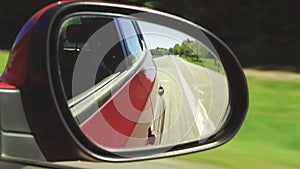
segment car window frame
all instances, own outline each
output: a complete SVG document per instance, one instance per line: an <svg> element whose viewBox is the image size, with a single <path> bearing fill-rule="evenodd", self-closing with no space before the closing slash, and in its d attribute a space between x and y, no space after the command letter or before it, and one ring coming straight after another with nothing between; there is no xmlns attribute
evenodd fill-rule
<svg viewBox="0 0 300 169"><path fill-rule="evenodd" d="M129 20L131 23L134 29L135 34L138 40L138 42L140 46L141 50L137 57L135 61L130 60L132 59L127 59L131 67L137 64L145 54L144 54L146 47L143 39L141 35L142 34L139 28L136 20ZM121 34L122 38L122 42L124 46L124 49L126 53L126 57L129 57L129 48L125 37L126 37L124 30L122 27L123 26L118 17L117 21ZM122 19L129 19L127 18L119 18Z"/></svg>
<svg viewBox="0 0 300 169"><path fill-rule="evenodd" d="M96 84L96 87L94 86L88 89L76 96L69 99L65 96L67 103L74 118L77 124L81 124L83 122L89 117L97 111L88 111L90 103L91 105L91 101L95 101L95 95L102 96L97 98L97 103L100 108L105 102L109 100L112 96L111 91L113 85L115 92L117 88L118 92L128 81L130 81L139 70L141 66L145 59L146 53L146 48L145 44L141 40L138 32L135 25L133 24L135 31L140 43L142 44L141 48L142 50L138 58L134 64L126 63L127 69L112 77L104 81L103 80ZM61 24L68 19L75 16L87 16L89 15L93 16L97 15L100 17L108 17L112 18L112 20L116 25L116 29L119 34L120 42L123 53L125 60L129 60L127 58L128 55L124 53L127 50L125 46L124 40L124 36L120 36L122 35L121 30L122 29L116 21L119 18L128 19L132 21L136 22L134 18L130 16L111 13L97 12L91 12L87 11L85 12L77 12L66 16L61 20ZM78 105L82 105L77 113L73 113ZM85 111L83 110L85 107ZM59 47L56 48L59 49ZM63 86L63 82L62 83Z"/></svg>

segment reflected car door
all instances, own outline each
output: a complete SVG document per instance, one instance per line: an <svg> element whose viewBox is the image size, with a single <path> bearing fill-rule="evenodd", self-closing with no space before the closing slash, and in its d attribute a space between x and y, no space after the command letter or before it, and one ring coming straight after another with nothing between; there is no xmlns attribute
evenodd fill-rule
<svg viewBox="0 0 300 169"><path fill-rule="evenodd" d="M137 31L136 25L130 19L105 18L101 18L85 16L76 16L69 18L66 23L78 22L66 26L66 34L62 30L61 35L65 34L70 37L67 40L75 45L75 49L67 49L63 46L63 52L72 52L77 58L70 64L66 64L66 60L62 59L61 67L68 65L72 67L62 71L62 78L67 92L68 102L72 113L84 134L97 145L113 148L118 148L144 146L148 144L149 126L151 125L152 117L150 105L148 98L152 90L155 80L156 70L150 54L146 52L146 47ZM96 63L95 53L104 51L94 51L98 43L100 47L105 41L91 41L92 36L96 36L100 28L99 23L111 26L110 29L116 37L120 38L118 43L111 47L98 66L94 85L88 84L84 81L76 82L76 76L82 77L86 77L94 73L89 73L89 67ZM77 64L81 64L81 59L84 60L85 70L76 70ZM77 37L79 32L87 37ZM87 33L82 33L85 30L92 30ZM74 70L71 74L66 72ZM110 23L102 20L110 20ZM63 55L64 59L69 56ZM67 41L63 40L62 44Z"/></svg>

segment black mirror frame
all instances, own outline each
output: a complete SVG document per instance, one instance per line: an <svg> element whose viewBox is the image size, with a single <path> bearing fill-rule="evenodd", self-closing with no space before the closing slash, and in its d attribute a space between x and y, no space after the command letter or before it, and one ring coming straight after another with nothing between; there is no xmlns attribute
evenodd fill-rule
<svg viewBox="0 0 300 169"><path fill-rule="evenodd" d="M51 8L44 13L37 22L32 31L31 40L29 44L29 50L26 83L20 87L26 116L33 135L43 153L48 161L77 160L84 160L95 161L99 160L119 162L142 160L174 156L206 150L222 145L232 139L239 129L245 118L248 107L248 90L245 76L240 65L232 51L218 38L207 30L181 18L160 12L144 8L106 3L82 2L66 2ZM74 120L67 105L59 72L58 61L56 57L56 47L57 37L53 36L58 34L58 26L63 18L69 14L82 11L111 13L125 15L133 15L137 13L147 13L148 18L141 18L150 21L154 21L157 17L167 20L172 23L186 25L187 30L183 31L188 33L192 30L200 29L210 41L219 55L222 62L228 78L230 98L228 109L230 115L226 123L222 129L203 143L197 141L191 143L152 149L128 151L120 152L104 150L90 142L83 134ZM44 95L44 98L40 98L41 91ZM160 20L162 24L167 23Z"/></svg>

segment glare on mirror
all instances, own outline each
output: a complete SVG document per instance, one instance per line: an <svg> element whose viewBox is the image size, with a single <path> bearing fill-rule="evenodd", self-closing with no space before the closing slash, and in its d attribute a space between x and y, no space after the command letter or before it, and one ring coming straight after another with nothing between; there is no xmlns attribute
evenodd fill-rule
<svg viewBox="0 0 300 169"><path fill-rule="evenodd" d="M122 150L130 148L140 148L154 146L174 145L196 141L203 141L219 131L227 119L227 108L229 100L228 82L223 66L218 56L208 49L203 42L177 30L152 23L108 16L92 15L76 15L64 20L60 27L57 45L57 53L59 60L61 80L70 110L75 120L83 133L90 141L103 148L112 148Z"/></svg>

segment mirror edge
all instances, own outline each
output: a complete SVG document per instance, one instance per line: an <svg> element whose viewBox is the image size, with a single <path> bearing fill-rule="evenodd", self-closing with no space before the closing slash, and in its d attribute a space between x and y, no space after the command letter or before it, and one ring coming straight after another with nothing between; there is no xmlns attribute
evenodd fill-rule
<svg viewBox="0 0 300 169"><path fill-rule="evenodd" d="M148 152L142 151L134 151L118 152L122 154L123 152L125 156L131 156L129 159L101 149L91 144L79 131L75 132L78 127L74 127L69 117L66 117L67 111L66 105L62 105L65 101L63 98L62 87L59 81L57 72L58 68L54 66L56 61L51 61L50 54L52 50L48 49L48 61L51 63L50 68L51 72L49 72L54 80L52 83L54 92L57 99L57 103L61 111L60 114L62 121L65 121L65 126L71 135L73 139L83 152L92 157L99 160L119 162L122 161L133 161L158 158L174 156L196 152L207 150L224 144L233 138L238 131L246 115L248 104L248 95L247 84L245 76L240 65L232 51L218 38L207 30L181 18L171 15L141 7L135 7L131 6L101 3L73 2L67 5L64 9L57 12L53 22L54 26L56 21L61 15L83 9L89 11L97 10L97 8L111 10L112 12L117 11L118 14L121 10L125 14L129 14L139 12L145 12L154 16L158 15L184 23L202 30L217 49L218 53L222 53L221 60L228 76L228 79L230 91L230 105L228 110L230 114L230 116L226 124L221 131L216 134L202 144L195 142L176 146L171 148L169 147L164 147L163 150L166 148L170 148L167 152L163 152L160 148L153 149ZM49 32L48 38L51 39L50 34L52 33ZM53 39L49 41L50 43Z"/></svg>

